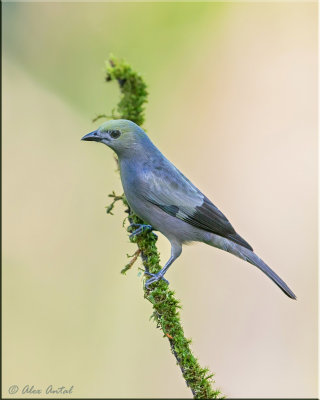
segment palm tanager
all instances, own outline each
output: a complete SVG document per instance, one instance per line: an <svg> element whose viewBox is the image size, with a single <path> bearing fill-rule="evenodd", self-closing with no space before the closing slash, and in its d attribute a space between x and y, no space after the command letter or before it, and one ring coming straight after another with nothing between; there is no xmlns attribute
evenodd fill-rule
<svg viewBox="0 0 320 400"><path fill-rule="evenodd" d="M81 140L101 142L114 150L118 157L121 179L125 195L130 207L146 224L136 226L132 236L137 235L146 230L155 230L160 232L171 242L171 256L163 268L156 274L147 273L150 277L146 282L146 288L160 279L164 279L164 275L170 266L180 255L182 251L182 245L189 242L202 242L231 253L257 267L262 271L290 298L296 299L295 295L283 280L263 261L255 254L252 247L237 233L222 212L169 161L151 141L143 129L131 121L122 119L106 121L96 130L84 136Z"/></svg>

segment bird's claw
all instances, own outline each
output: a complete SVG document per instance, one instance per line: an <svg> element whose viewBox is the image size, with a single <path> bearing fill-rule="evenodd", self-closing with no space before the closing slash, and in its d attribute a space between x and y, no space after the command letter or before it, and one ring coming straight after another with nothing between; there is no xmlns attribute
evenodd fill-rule
<svg viewBox="0 0 320 400"><path fill-rule="evenodd" d="M131 224L130 225L127 229L129 232L131 229L136 227L138 229L136 229L131 233L129 237L130 239L140 234L145 232L149 232L153 231L153 227L151 225L143 224L133 224L135 223ZM157 239L157 235L153 233L156 237Z"/></svg>
<svg viewBox="0 0 320 400"><path fill-rule="evenodd" d="M162 274L158 273L159 274L154 274L147 271L145 271L145 275L151 276L152 277L145 282L145 288L148 289L151 284L160 281L158 280L162 280L168 285L169 285L169 281L164 278Z"/></svg>

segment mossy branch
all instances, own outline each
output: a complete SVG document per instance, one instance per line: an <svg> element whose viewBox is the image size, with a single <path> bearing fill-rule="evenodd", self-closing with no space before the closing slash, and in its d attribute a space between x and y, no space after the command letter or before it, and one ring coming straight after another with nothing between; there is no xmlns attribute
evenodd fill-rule
<svg viewBox="0 0 320 400"><path fill-rule="evenodd" d="M213 376L207 368L202 368L190 348L191 340L185 337L179 313L181 302L175 298L175 294L164 281L160 280L149 289L144 288L144 297L152 303L153 311L151 317L156 323L157 327L161 329L165 337L169 340L170 348L176 359L186 382L196 399L210 399L221 398L221 391L213 389ZM132 69L130 65L123 61L111 56L106 69L106 81L117 81L122 95L117 107L117 114L114 109L111 117L128 119L143 126L144 118L144 106L147 101L147 87L141 76ZM151 232L145 232L129 240L137 244L138 248L129 264L125 266L121 272L125 274L133 265L140 255L146 272L158 273L161 269L159 253L156 246L157 237ZM106 211L111 214L115 203L120 200L125 205L129 223L140 224L144 222L133 213L128 204L124 195L118 196L113 192L110 196L113 200ZM104 114L98 117L108 117ZM144 279L148 279L147 274Z"/></svg>

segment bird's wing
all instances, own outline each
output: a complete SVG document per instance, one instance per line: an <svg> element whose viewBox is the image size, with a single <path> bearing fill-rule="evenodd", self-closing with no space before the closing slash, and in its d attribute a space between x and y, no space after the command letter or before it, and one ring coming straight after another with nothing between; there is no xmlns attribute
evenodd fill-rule
<svg viewBox="0 0 320 400"><path fill-rule="evenodd" d="M155 168L154 164L152 168L146 168L143 172L143 181L144 183L142 193L143 198L149 202L157 206L167 213L188 223L194 226L229 239L251 250L253 248L242 238L237 234L228 220L220 210L205 196L178 170L167 159L164 164Z"/></svg>

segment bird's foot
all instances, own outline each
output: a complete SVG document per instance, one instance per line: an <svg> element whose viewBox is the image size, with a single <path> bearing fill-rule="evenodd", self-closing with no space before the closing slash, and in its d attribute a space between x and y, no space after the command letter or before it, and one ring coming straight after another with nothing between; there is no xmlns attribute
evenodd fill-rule
<svg viewBox="0 0 320 400"><path fill-rule="evenodd" d="M132 228L137 228L130 234L129 238L132 238L142 233L147 232L152 232L154 228L150 225L144 224L137 224L131 223L127 229L129 231L131 231ZM157 235L153 233L156 237L157 237Z"/></svg>
<svg viewBox="0 0 320 400"><path fill-rule="evenodd" d="M149 276L151 276L151 278L146 281L145 284L145 288L148 289L151 284L157 282L162 279L165 283L169 285L169 281L165 279L161 271L159 273L155 274L151 273L147 271L145 271L145 274Z"/></svg>

